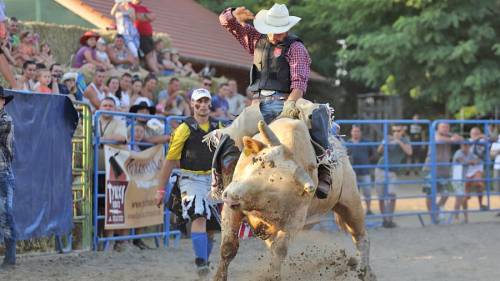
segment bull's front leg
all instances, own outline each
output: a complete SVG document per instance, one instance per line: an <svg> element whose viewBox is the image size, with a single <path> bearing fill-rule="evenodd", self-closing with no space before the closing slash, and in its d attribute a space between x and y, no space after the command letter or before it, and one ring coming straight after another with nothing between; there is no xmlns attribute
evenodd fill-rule
<svg viewBox="0 0 500 281"><path fill-rule="evenodd" d="M270 274L269 279L275 281L281 280L281 266L288 253L288 248L290 237L290 232L278 231L276 235L272 238L266 242L270 249L271 253Z"/></svg>
<svg viewBox="0 0 500 281"><path fill-rule="evenodd" d="M240 211L236 210L232 210L228 205L224 205L222 212L221 238L220 255L220 259L216 275L214 277L214 281L227 281L228 269L229 265L236 255L239 247L239 239L238 234L241 223L242 223L243 215Z"/></svg>

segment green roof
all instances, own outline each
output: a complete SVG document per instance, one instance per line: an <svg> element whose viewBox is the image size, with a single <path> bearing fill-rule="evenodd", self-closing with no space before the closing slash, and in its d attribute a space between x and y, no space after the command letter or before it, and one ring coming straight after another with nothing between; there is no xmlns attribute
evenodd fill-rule
<svg viewBox="0 0 500 281"><path fill-rule="evenodd" d="M23 21L37 21L65 25L74 25L91 28L95 28L96 26L85 20L52 0L4 0L6 7L6 15L9 17L15 17Z"/></svg>

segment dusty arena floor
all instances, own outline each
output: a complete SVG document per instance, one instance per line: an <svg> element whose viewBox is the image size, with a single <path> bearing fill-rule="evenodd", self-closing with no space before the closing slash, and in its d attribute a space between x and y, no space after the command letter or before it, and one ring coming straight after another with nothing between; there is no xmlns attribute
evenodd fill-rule
<svg viewBox="0 0 500 281"><path fill-rule="evenodd" d="M490 213L490 222L476 222L464 225L429 226L425 227L402 227L394 229L371 229L370 234L372 246L371 260L373 268L379 280L438 280L443 281L498 280L498 259L500 251L499 235L500 231L500 222ZM0 280L59 280L64 281L89 280L123 281L134 280L198 280L193 270L190 240L183 240L179 249L159 249L142 251L133 249L126 252L83 252L64 255L40 255L34 256L24 255L19 258L19 264L15 270L5 273L0 273ZM283 280L357 280L354 248L348 236L338 232L333 234L316 231L308 231L302 233L292 245L289 257L284 268ZM261 280L268 264L269 258L261 241L256 239L242 241L239 253L231 265L229 280ZM218 249L213 253L212 264L216 265L218 258Z"/></svg>

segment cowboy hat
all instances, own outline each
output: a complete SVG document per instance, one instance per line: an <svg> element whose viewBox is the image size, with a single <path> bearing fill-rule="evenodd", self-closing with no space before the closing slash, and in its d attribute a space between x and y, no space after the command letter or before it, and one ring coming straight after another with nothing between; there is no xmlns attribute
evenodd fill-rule
<svg viewBox="0 0 500 281"><path fill-rule="evenodd" d="M88 39L94 37L97 41L100 37L100 35L92 31L87 31L80 37L79 41L81 45L86 45L86 43Z"/></svg>
<svg viewBox="0 0 500 281"><path fill-rule="evenodd" d="M14 98L13 95L10 95L4 92L4 88L0 86L0 98L3 98L5 101L5 105L7 104Z"/></svg>
<svg viewBox="0 0 500 281"><path fill-rule="evenodd" d="M139 110L144 109L148 109L150 115L154 115L156 112L156 108L153 106L149 106L148 102L146 101L142 101L138 102L134 105L130 107L129 112L132 113L137 113Z"/></svg>
<svg viewBox="0 0 500 281"><path fill-rule="evenodd" d="M255 17L254 22L254 26L258 32L262 34L266 34L271 33L277 34L286 32L290 29L302 19L295 16L290 16L287 8L285 4L276 4L276 2L270 10L263 10L259 11Z"/></svg>

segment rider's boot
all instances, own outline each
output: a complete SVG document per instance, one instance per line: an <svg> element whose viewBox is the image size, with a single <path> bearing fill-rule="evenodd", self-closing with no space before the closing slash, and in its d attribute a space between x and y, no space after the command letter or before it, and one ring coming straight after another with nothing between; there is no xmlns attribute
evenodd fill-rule
<svg viewBox="0 0 500 281"><path fill-rule="evenodd" d="M329 142L330 126L330 121L331 115L329 107L326 105L321 105L311 113L311 126L310 135L313 142L314 149L319 163L318 170L318 186L316 190L316 196L320 199L326 199L331 189L331 170L330 168L332 163L331 158L331 146Z"/></svg>

